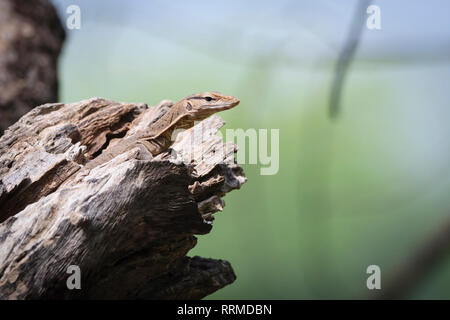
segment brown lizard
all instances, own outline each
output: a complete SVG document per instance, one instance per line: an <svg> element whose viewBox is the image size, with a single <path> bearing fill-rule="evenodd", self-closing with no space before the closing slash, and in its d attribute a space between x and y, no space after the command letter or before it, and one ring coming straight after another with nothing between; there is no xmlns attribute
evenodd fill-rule
<svg viewBox="0 0 450 320"><path fill-rule="evenodd" d="M204 92L191 95L170 106L168 110L151 124L149 128L140 134L127 138L110 148L106 150L97 157L86 164L83 169L89 170L106 162L134 147L138 144L143 144L153 157L167 150L173 142L172 135L174 130L191 128L195 121L200 121L205 119L214 113L232 108L239 104L239 99L216 92Z"/></svg>

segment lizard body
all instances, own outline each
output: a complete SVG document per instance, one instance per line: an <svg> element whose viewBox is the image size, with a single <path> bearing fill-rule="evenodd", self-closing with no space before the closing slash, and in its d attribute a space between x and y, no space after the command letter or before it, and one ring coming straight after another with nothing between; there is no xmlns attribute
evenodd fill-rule
<svg viewBox="0 0 450 320"><path fill-rule="evenodd" d="M233 108L239 103L239 99L215 92L205 92L191 95L181 100L170 106L168 110L160 117L150 124L149 128L140 134L127 138L115 145L111 148L106 150L96 158L88 162L84 168L89 170L108 161L134 147L139 144L143 145L147 149L153 157L167 150L173 142L172 137L174 130L191 128L195 121L200 121L217 112Z"/></svg>

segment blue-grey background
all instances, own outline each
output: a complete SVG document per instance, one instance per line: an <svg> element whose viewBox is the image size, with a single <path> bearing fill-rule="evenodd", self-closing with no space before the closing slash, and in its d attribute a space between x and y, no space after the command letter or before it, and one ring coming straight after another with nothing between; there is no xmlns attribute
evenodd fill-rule
<svg viewBox="0 0 450 320"><path fill-rule="evenodd" d="M176 100L194 92L215 90L241 98L239 108L220 114L227 122L226 128L280 129L280 171L274 176L260 176L260 165L243 165L248 179L242 190L227 194L225 211L216 215L215 226L210 234L199 237L199 243L190 254L230 260L238 277L235 283L213 294L209 298L270 299L358 298L367 295L366 268L372 264L380 265L383 276L387 275L433 233L450 213L450 145L449 102L450 50L449 1L389 0L373 2L381 8L381 30L364 30L344 87L341 115L333 122L328 116L329 93L336 60L348 33L357 1L137 1L53 0L64 23L68 5L77 4L81 9L81 30L67 30L68 37L60 63L61 101L68 102L99 96L120 101L156 103L163 99ZM412 298L450 298L450 261L443 259L437 268L410 293Z"/></svg>

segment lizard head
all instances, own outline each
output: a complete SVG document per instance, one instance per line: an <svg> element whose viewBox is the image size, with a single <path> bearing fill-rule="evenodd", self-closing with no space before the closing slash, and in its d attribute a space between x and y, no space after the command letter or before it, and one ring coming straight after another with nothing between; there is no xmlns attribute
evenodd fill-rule
<svg viewBox="0 0 450 320"><path fill-rule="evenodd" d="M228 96L217 92L204 92L202 93L194 94L187 97L182 100L183 105L189 118L193 120L202 120L217 112L227 110L232 108L239 104L240 100L232 96Z"/></svg>

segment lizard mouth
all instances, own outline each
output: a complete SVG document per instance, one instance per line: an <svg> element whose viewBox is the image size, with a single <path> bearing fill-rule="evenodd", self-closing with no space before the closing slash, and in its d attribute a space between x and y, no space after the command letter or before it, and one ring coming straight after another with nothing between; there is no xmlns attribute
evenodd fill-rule
<svg viewBox="0 0 450 320"><path fill-rule="evenodd" d="M220 104L210 105L209 104L208 109L215 110L225 110L230 109L236 106L241 101L237 100L236 101L228 102Z"/></svg>

